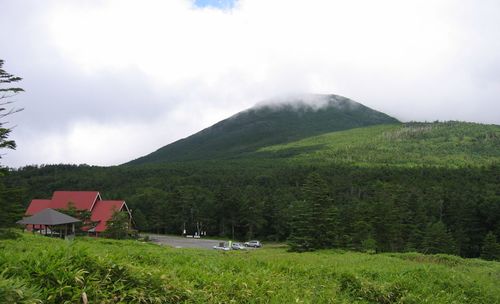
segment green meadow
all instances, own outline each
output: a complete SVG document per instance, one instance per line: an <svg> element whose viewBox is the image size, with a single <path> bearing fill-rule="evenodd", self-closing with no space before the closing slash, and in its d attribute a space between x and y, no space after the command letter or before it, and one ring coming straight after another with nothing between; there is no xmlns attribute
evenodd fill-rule
<svg viewBox="0 0 500 304"><path fill-rule="evenodd" d="M4 240L0 242L0 303L83 303L85 298L89 303L500 303L500 263L445 255L426 255L411 253L370 254L333 250L327 250L309 253L289 253L284 246L271 246L258 250L224 252L207 250L177 249L136 241L119 241L104 239L79 238L73 241L67 241L26 234L15 240Z"/></svg>

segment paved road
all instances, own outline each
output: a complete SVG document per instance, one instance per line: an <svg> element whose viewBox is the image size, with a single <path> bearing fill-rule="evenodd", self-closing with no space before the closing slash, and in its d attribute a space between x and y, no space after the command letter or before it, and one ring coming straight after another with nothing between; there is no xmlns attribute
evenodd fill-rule
<svg viewBox="0 0 500 304"><path fill-rule="evenodd" d="M172 236L152 234L148 234L151 241L155 243L163 245L168 245L177 248L195 248L212 249L214 245L218 245L223 240L202 239L188 238L177 236Z"/></svg>

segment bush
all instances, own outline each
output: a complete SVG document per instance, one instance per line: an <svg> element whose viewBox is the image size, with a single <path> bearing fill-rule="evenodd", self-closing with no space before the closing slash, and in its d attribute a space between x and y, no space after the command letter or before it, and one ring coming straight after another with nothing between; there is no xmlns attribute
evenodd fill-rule
<svg viewBox="0 0 500 304"><path fill-rule="evenodd" d="M377 284L370 282L365 282L352 274L348 273L344 273L339 277L340 290L347 293L356 298L360 298L371 302L385 304L398 303L407 291L401 284L397 283L390 284L386 286Z"/></svg>
<svg viewBox="0 0 500 304"><path fill-rule="evenodd" d="M376 252L377 247L376 240L371 237L367 239L362 241L362 244L361 244L364 251L364 252L372 254L375 254Z"/></svg>
<svg viewBox="0 0 500 304"><path fill-rule="evenodd" d="M8 279L0 275L0 303L24 303L28 304L43 303L40 299L40 291L34 288L30 287L27 283L17 279Z"/></svg>
<svg viewBox="0 0 500 304"><path fill-rule="evenodd" d="M0 240L14 239L18 239L20 236L20 234L12 229L0 229Z"/></svg>

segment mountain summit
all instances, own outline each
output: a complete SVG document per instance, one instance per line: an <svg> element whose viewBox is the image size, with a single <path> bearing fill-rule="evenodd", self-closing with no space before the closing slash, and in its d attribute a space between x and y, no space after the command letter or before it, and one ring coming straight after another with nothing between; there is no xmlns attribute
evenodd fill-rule
<svg viewBox="0 0 500 304"><path fill-rule="evenodd" d="M336 95L305 95L296 97L277 99L260 103L249 109L236 114L209 127L195 134L165 146L152 153L132 161L127 164L136 164L198 160L221 159L237 158L267 146L286 143L321 134L360 127L381 124L398 123L398 120L383 113L374 110L347 98Z"/></svg>

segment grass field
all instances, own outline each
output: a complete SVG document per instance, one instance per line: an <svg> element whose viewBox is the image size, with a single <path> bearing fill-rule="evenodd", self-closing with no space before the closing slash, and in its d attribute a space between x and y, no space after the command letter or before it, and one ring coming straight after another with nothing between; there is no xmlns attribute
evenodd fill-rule
<svg viewBox="0 0 500 304"><path fill-rule="evenodd" d="M452 256L442 255L427 256L413 253L401 254L368 254L330 250L311 253L288 253L285 248L267 248L245 252L225 252L190 249L174 249L136 241L117 241L102 239L80 239L70 242L25 234L19 239L0 242L0 303L82 303L82 297L86 297L89 303L340 303L500 303L500 263L477 260L467 260Z"/></svg>

